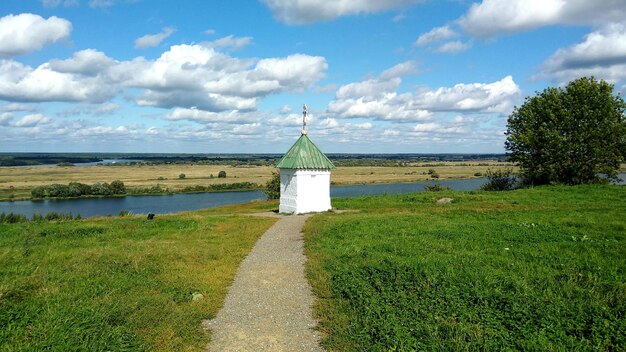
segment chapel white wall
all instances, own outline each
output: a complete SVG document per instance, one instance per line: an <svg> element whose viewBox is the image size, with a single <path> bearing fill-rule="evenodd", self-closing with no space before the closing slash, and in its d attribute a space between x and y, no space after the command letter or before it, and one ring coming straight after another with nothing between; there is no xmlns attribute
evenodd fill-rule
<svg viewBox="0 0 626 352"><path fill-rule="evenodd" d="M281 192L279 212L284 213L294 213L299 214L303 213L327 211L331 209L330 190L330 176L331 174L329 170L304 170L280 169L281 181Z"/></svg>

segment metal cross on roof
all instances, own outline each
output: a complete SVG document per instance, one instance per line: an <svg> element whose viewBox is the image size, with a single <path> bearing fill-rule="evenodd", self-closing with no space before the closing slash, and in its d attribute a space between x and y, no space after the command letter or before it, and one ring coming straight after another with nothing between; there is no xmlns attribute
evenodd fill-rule
<svg viewBox="0 0 626 352"><path fill-rule="evenodd" d="M305 103L303 106L303 121L302 134L307 134L306 125L307 107Z"/></svg>

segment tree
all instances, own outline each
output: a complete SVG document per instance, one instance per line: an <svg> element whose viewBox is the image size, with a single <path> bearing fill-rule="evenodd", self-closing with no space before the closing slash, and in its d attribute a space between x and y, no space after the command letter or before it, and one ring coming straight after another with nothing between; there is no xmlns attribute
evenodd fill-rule
<svg viewBox="0 0 626 352"><path fill-rule="evenodd" d="M222 170L223 171L219 171L218 176L218 178L226 178L226 172Z"/></svg>
<svg viewBox="0 0 626 352"><path fill-rule="evenodd" d="M268 197L268 199L279 199L280 197L280 173L274 172L272 174L272 178L267 182L263 191Z"/></svg>
<svg viewBox="0 0 626 352"><path fill-rule="evenodd" d="M126 193L126 189L124 184L123 182L119 180L116 180L111 182L110 187L114 195L115 194L124 194Z"/></svg>
<svg viewBox="0 0 626 352"><path fill-rule="evenodd" d="M534 97L527 97L522 107L516 107L508 119L505 147L510 160L519 164L523 184L574 184L606 182L617 178L617 172L626 154L626 105L620 95L613 95L613 85L601 80L584 77L571 82L564 88L548 88Z"/></svg>

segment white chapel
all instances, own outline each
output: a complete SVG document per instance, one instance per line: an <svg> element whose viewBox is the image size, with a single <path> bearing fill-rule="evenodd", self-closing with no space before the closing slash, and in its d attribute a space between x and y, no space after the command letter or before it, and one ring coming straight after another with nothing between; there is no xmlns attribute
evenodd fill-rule
<svg viewBox="0 0 626 352"><path fill-rule="evenodd" d="M307 108L304 104L302 133L300 137L275 166L280 169L280 199L279 212L297 214L327 211L331 209L330 190L330 182L331 170L336 167L328 158L308 137L306 127Z"/></svg>

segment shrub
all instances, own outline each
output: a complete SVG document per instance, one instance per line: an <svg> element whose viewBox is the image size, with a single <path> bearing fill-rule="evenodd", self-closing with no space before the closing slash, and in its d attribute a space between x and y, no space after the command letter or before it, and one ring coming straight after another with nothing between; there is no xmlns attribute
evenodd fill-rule
<svg viewBox="0 0 626 352"><path fill-rule="evenodd" d="M123 209L121 209L118 215L121 217L123 217L128 216L132 214L130 211Z"/></svg>
<svg viewBox="0 0 626 352"><path fill-rule="evenodd" d="M10 213L4 214L6 213L0 213L0 223L19 223L28 221L26 217L22 214Z"/></svg>
<svg viewBox="0 0 626 352"><path fill-rule="evenodd" d="M124 184L123 182L119 180L114 180L116 181L111 182L110 187L114 195L115 194L124 194L126 193L126 189Z"/></svg>
<svg viewBox="0 0 626 352"><path fill-rule="evenodd" d="M109 195L113 194L113 192L109 184L105 183L96 183L91 186L91 194L94 195Z"/></svg>
<svg viewBox="0 0 626 352"><path fill-rule="evenodd" d="M226 172L222 170L223 171L219 171L218 176L218 178L226 178L227 176L226 177Z"/></svg>
<svg viewBox="0 0 626 352"><path fill-rule="evenodd" d="M46 197L46 188L43 186L37 186L31 190L31 196L34 198L42 198Z"/></svg>
<svg viewBox="0 0 626 352"><path fill-rule="evenodd" d="M442 184L435 184L431 185L426 185L424 186L424 190L428 192L435 192L452 190L450 187L441 185Z"/></svg>
<svg viewBox="0 0 626 352"><path fill-rule="evenodd" d="M73 218L72 214L70 213L61 213L51 212L47 214L46 214L44 218L48 221L57 220L72 220Z"/></svg>
<svg viewBox="0 0 626 352"><path fill-rule="evenodd" d="M480 177L483 175L481 172L477 172L473 174L475 175L473 176Z"/></svg>
<svg viewBox="0 0 626 352"><path fill-rule="evenodd" d="M187 176L183 173L182 173L178 175L179 179L185 179L186 177Z"/></svg>
<svg viewBox="0 0 626 352"><path fill-rule="evenodd" d="M495 170L487 169L486 176L490 179L486 183L481 186L481 189L487 191L502 191L511 190L516 187L516 178L512 174L512 169L508 168L504 169L499 169Z"/></svg>
<svg viewBox="0 0 626 352"><path fill-rule="evenodd" d="M266 184L263 191L268 197L268 199L279 199L280 197L280 173L276 172L272 172L272 177Z"/></svg>

